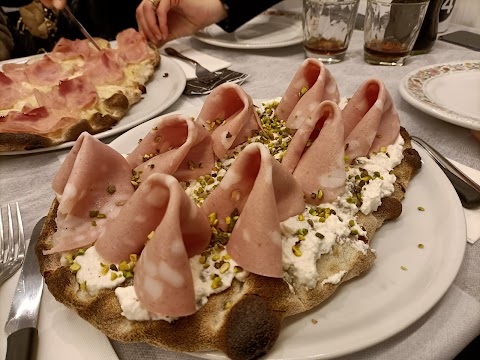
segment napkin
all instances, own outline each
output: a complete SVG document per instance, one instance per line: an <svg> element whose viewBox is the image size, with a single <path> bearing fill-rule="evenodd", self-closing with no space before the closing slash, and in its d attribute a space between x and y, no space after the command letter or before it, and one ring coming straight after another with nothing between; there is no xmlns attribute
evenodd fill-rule
<svg viewBox="0 0 480 360"><path fill-rule="evenodd" d="M168 44L168 46L173 48L185 56L194 60L204 67L213 72L221 69L226 68L232 65L231 63L214 57L200 52L184 44L177 43L173 42ZM194 65L188 62L173 57L169 57L173 60L182 68L185 74L187 80L190 80L196 78L195 72ZM163 51L161 50L162 54L166 56Z"/></svg>
<svg viewBox="0 0 480 360"><path fill-rule="evenodd" d="M57 302L53 297L45 286L43 291L38 323L39 342L38 347L37 360L61 360L65 359L72 360L119 360L106 336L90 324L81 318L72 310ZM19 271L0 287L0 321L2 336L0 336L0 359L4 359L6 353L7 337L3 330L9 311L20 272Z"/></svg>
<svg viewBox="0 0 480 360"><path fill-rule="evenodd" d="M473 244L480 239L480 208L474 209L467 209L463 208L465 214L467 229L467 241L472 244ZM469 167L459 163L451 159L449 159L458 169L464 173L474 181L480 184L480 171Z"/></svg>

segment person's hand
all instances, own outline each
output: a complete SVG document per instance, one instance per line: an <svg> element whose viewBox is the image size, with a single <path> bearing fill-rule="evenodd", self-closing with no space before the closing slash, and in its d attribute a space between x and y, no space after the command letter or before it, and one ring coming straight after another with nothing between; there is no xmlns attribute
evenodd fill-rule
<svg viewBox="0 0 480 360"><path fill-rule="evenodd" d="M60 10L66 7L66 0L40 0L44 6L50 9L56 9Z"/></svg>
<svg viewBox="0 0 480 360"><path fill-rule="evenodd" d="M206 26L217 22L225 18L227 13L220 0L143 0L137 8L136 13L136 17L139 29L146 36L148 40L159 46L171 40L185 36L191 35Z"/></svg>

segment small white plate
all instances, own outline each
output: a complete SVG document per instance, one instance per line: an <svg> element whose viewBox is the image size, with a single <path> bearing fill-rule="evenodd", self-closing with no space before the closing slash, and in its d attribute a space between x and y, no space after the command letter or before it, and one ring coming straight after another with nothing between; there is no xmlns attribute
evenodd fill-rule
<svg viewBox="0 0 480 360"><path fill-rule="evenodd" d="M372 245L377 254L377 260L367 273L342 285L332 297L319 306L308 312L288 318L282 323L282 329L276 343L265 359L273 360L328 359L352 353L377 344L403 330L428 312L441 298L453 282L461 264L466 246L466 228L463 210L457 194L445 174L423 149L415 147L422 158L423 165L409 185L406 197L402 202L403 212L399 219L385 223L373 238ZM127 131L109 145L120 153L128 154L158 121L158 117ZM213 360L226 359L225 355L219 352L197 352L190 355ZM197 117L202 107L190 107L174 112ZM448 219L448 226L439 226L439 219ZM420 205L426 211L418 211ZM420 242L425 247L419 248Z"/></svg>
<svg viewBox="0 0 480 360"><path fill-rule="evenodd" d="M196 33L194 37L199 40L208 44L226 48L241 49L263 49L284 47L301 43L303 39L302 23L300 14L292 13L287 11L275 10L269 10L254 18L242 26L232 33L228 33L224 31L217 25L211 25Z"/></svg>
<svg viewBox="0 0 480 360"><path fill-rule="evenodd" d="M153 77L146 85L147 92L139 102L135 104L120 121L109 130L93 135L96 139L103 139L110 136L115 135L130 129L145 121L150 119L156 116L171 105L181 96L186 84L185 74L179 65L174 61L166 56L162 56L160 66L155 72ZM75 142L70 141L59 145L31 150L4 152L0 152L0 155L20 155L52 151L72 147ZM0 63L0 66L6 63L23 63L30 59L30 57L17 59Z"/></svg>
<svg viewBox="0 0 480 360"><path fill-rule="evenodd" d="M440 119L463 127L475 130L480 130L480 61L476 60L466 61L432 65L413 71L404 77L400 83L399 90L402 97L408 102L420 110Z"/></svg>

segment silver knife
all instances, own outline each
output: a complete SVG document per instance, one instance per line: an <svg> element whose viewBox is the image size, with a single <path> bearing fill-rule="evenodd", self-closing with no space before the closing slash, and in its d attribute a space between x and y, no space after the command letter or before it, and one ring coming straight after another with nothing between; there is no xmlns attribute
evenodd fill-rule
<svg viewBox="0 0 480 360"><path fill-rule="evenodd" d="M15 291L10 311L5 326L5 331L8 335L7 342L7 350L5 360L32 360L36 358L36 353L38 342L38 331L36 327L43 287L43 277L40 272L38 260L35 249L45 218L42 218L35 226L31 236L23 266Z"/></svg>
<svg viewBox="0 0 480 360"><path fill-rule="evenodd" d="M86 38L100 51L101 49L100 47L89 33L76 17L73 14L67 5L64 9L63 9L68 18L75 24Z"/></svg>
<svg viewBox="0 0 480 360"><path fill-rule="evenodd" d="M451 182L455 189L461 201L463 208L472 209L480 206L480 185L478 184L456 167L447 159L443 156L434 148L423 140L415 136L411 136L412 140L425 149L428 153L440 167Z"/></svg>

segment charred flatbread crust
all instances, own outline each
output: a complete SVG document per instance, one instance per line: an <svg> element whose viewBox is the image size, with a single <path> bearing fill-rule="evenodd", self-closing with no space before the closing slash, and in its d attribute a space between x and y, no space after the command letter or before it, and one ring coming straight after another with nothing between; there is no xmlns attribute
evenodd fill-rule
<svg viewBox="0 0 480 360"><path fill-rule="evenodd" d="M142 94L146 93L145 83L149 81L154 76L155 69L159 67L161 60L159 52L155 45L148 43L152 60L142 62L142 72L138 78L134 78L128 79L131 85L125 86L115 93L105 98L100 97L93 112L89 112L88 118L81 118L75 123L51 133L38 134L28 133L0 132L0 151L16 151L31 150L59 145L66 142L76 140L81 133L85 131L91 134L97 134L109 130L114 126L124 117L131 107L142 99ZM111 45L105 40L96 38L103 49Z"/></svg>
<svg viewBox="0 0 480 360"><path fill-rule="evenodd" d="M86 291L81 291L75 277L66 266L60 265L60 254L43 255L42 251L51 248L58 202L54 200L43 229L36 249L40 264L40 268L50 291L58 301L76 310L79 315L113 339L125 342L144 342L170 350L191 352L218 349L234 360L254 359L267 353L273 346L278 336L281 322L285 317L301 313L319 305L334 293L341 284L367 271L372 266L376 255L369 249L365 254L349 245L336 244L329 254L322 255L321 260L317 262L320 277L316 287L310 290L294 285L291 290L288 284L281 279L270 278L249 274L244 283L234 280L231 287L224 291L210 296L206 305L193 315L185 317L171 323L164 321L131 321L122 316L120 305L113 290L102 290L95 296L90 296ZM404 197L407 186L417 170L421 167L420 156L411 146L410 137L406 130L402 128L401 134L405 141L404 148L404 159L394 170L396 176L395 191L390 197L384 198L378 210L368 215L357 214L358 221L367 231L367 241L370 242L375 232L386 220L395 219L401 214L402 208L401 201ZM322 287L321 282L340 271L347 271L338 284L325 283ZM130 279L121 286L132 285Z"/></svg>

